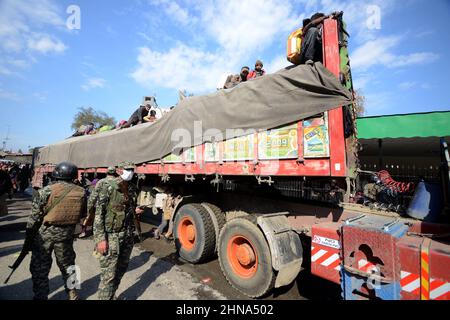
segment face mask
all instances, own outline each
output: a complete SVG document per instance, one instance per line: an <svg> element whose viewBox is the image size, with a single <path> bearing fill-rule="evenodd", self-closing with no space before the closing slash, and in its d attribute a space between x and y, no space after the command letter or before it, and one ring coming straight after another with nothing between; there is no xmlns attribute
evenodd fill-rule
<svg viewBox="0 0 450 320"><path fill-rule="evenodd" d="M131 181L133 177L134 173L133 171L123 170L123 172L121 176L120 177L125 181Z"/></svg>

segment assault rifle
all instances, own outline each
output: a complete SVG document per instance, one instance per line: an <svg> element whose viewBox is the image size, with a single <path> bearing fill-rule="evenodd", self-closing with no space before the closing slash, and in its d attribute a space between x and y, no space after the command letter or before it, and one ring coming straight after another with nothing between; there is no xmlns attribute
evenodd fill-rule
<svg viewBox="0 0 450 320"><path fill-rule="evenodd" d="M20 254L12 266L9 266L12 270L10 274L5 281L4 284L7 284L12 275L22 262L27 255L32 249L32 245L42 223L42 218L39 222L35 223L33 227L26 229L26 235L24 243ZM74 185L67 188L61 195L61 197L56 200L45 212L49 212L61 202L68 194L71 191L76 187Z"/></svg>
<svg viewBox="0 0 450 320"><path fill-rule="evenodd" d="M32 245L40 226L40 224L36 224L38 225L34 227L29 229L26 229L26 235L24 243L21 251L18 258L16 260L13 264L13 265L8 267L12 269L12 270L8 277L7 278L4 282L4 284L7 284L12 275L15 271L20 265L29 252L32 250Z"/></svg>

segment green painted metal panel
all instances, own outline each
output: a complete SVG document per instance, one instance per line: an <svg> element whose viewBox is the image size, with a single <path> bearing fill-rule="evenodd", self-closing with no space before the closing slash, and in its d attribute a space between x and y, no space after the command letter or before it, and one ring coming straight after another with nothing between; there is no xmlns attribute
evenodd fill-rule
<svg viewBox="0 0 450 320"><path fill-rule="evenodd" d="M450 136L450 111L445 111L443 112L435 112L415 114L395 115L361 118L357 119L358 139L373 139L396 138L430 137L443 137Z"/></svg>

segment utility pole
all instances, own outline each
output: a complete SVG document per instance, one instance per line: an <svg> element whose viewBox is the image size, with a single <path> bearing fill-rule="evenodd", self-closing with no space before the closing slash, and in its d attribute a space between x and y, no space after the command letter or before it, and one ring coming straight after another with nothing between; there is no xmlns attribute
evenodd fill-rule
<svg viewBox="0 0 450 320"><path fill-rule="evenodd" d="M10 140L9 137L10 127L8 124L8 128L6 136L3 141L3 144L2 151L6 151L6 145L8 140Z"/></svg>

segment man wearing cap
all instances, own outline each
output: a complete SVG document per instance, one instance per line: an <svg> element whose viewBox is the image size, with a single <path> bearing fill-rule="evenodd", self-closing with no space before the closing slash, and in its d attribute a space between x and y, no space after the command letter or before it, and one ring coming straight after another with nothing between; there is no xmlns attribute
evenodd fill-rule
<svg viewBox="0 0 450 320"><path fill-rule="evenodd" d="M94 230L94 241L96 246L96 250L99 254L100 270L100 283L98 291L98 298L101 300L111 300L116 299L115 293L119 286L120 282L128 267L130 257L134 244L134 231L135 227L134 220L134 215L140 215L144 211L136 207L137 190L130 182L134 175L134 165L130 163L122 163L119 167L119 177L114 178L104 182L99 190L93 228Z"/></svg>
<svg viewBox="0 0 450 320"><path fill-rule="evenodd" d="M228 76L224 85L224 89L230 89L238 85L239 83L247 81L247 77L249 73L249 67L245 66L241 68L241 70L240 74L232 75L230 75Z"/></svg>
<svg viewBox="0 0 450 320"><path fill-rule="evenodd" d="M251 71L248 75L247 80L253 79L261 76L265 75L265 71L263 68L263 63L261 60L257 60L255 63L255 69Z"/></svg>
<svg viewBox="0 0 450 320"><path fill-rule="evenodd" d="M82 225L82 231L78 237L83 238L87 236L86 230L88 226L92 226L94 219L96 206L98 199L99 192L105 183L111 180L116 178L116 170L114 166L107 167L107 173L106 177L98 181L89 196L87 204L87 210L88 216L83 220Z"/></svg>

